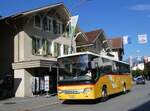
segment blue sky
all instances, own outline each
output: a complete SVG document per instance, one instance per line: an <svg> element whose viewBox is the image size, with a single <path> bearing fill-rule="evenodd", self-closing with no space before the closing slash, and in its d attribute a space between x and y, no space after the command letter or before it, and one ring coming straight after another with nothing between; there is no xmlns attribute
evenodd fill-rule
<svg viewBox="0 0 150 111"><path fill-rule="evenodd" d="M52 3L63 2L72 13L72 15L79 15L79 24L82 30L87 31L102 28L105 32L108 37L108 38L121 36L128 35L131 39L131 44L126 45L124 46L125 50L125 54L124 57L125 59L129 57L130 56L136 57L137 56L150 56L150 1L148 0L0 0L0 15L4 16L8 16L14 14L18 12L24 11L40 7L46 5L48 5ZM145 34L145 32L148 36L148 43L146 44L138 44L137 37L138 34Z"/></svg>

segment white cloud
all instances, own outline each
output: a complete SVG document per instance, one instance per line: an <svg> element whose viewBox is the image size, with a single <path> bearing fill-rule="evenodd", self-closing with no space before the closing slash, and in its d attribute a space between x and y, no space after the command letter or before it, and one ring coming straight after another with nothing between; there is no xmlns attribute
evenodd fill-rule
<svg viewBox="0 0 150 111"><path fill-rule="evenodd" d="M132 7L131 5L130 10L139 11L150 11L150 4L138 4L133 6Z"/></svg>

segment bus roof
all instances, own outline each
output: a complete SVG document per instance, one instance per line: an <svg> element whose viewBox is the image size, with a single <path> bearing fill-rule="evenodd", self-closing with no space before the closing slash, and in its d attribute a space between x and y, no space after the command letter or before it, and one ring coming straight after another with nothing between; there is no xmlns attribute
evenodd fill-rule
<svg viewBox="0 0 150 111"><path fill-rule="evenodd" d="M74 56L88 54L93 55L104 58L115 61L129 65L127 62L116 60L111 57L110 57L106 55L101 55L91 52L87 51L85 52L79 52L71 54L60 56L59 55L58 59L61 58L69 57Z"/></svg>

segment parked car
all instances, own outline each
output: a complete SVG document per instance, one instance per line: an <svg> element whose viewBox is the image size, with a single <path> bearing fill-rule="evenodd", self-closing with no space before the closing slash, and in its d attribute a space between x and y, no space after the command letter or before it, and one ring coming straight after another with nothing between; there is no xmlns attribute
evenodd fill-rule
<svg viewBox="0 0 150 111"><path fill-rule="evenodd" d="M144 77L140 77L135 80L136 84L145 84L146 83Z"/></svg>

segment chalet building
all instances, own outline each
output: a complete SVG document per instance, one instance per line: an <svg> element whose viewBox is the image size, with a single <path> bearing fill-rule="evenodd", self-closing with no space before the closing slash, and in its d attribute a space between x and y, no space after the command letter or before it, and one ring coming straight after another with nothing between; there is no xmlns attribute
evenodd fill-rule
<svg viewBox="0 0 150 111"><path fill-rule="evenodd" d="M123 39L121 37L117 37L115 38L107 39L108 41L108 43L111 49L110 53L114 56L114 59L119 60L123 60L124 50L123 43Z"/></svg>
<svg viewBox="0 0 150 111"><path fill-rule="evenodd" d="M57 68L55 65L58 56L65 55L69 53L69 48L72 47L74 53L76 50L76 45L75 38L73 40L68 36L69 30L68 26L68 22L71 16L69 12L63 3L55 4L35 9L28 11L23 12L7 17L0 19L0 51L2 52L0 58L0 74L11 74L14 78L14 92L16 97L20 97L31 96L38 94L45 94L44 87L44 77L47 76L49 77L49 90L54 92L58 89L56 88L57 80ZM86 38L85 36L80 30L78 26L75 31L76 36L80 36L76 40L79 41Z"/></svg>
<svg viewBox="0 0 150 111"><path fill-rule="evenodd" d="M88 51L93 52L99 54L104 53L102 52L107 52L109 48L108 47L107 41L105 35L104 31L100 29L96 30L94 30L89 32L85 32L85 35L87 39L81 40L79 42L79 39L76 40L77 50L76 48L77 52L81 52Z"/></svg>

